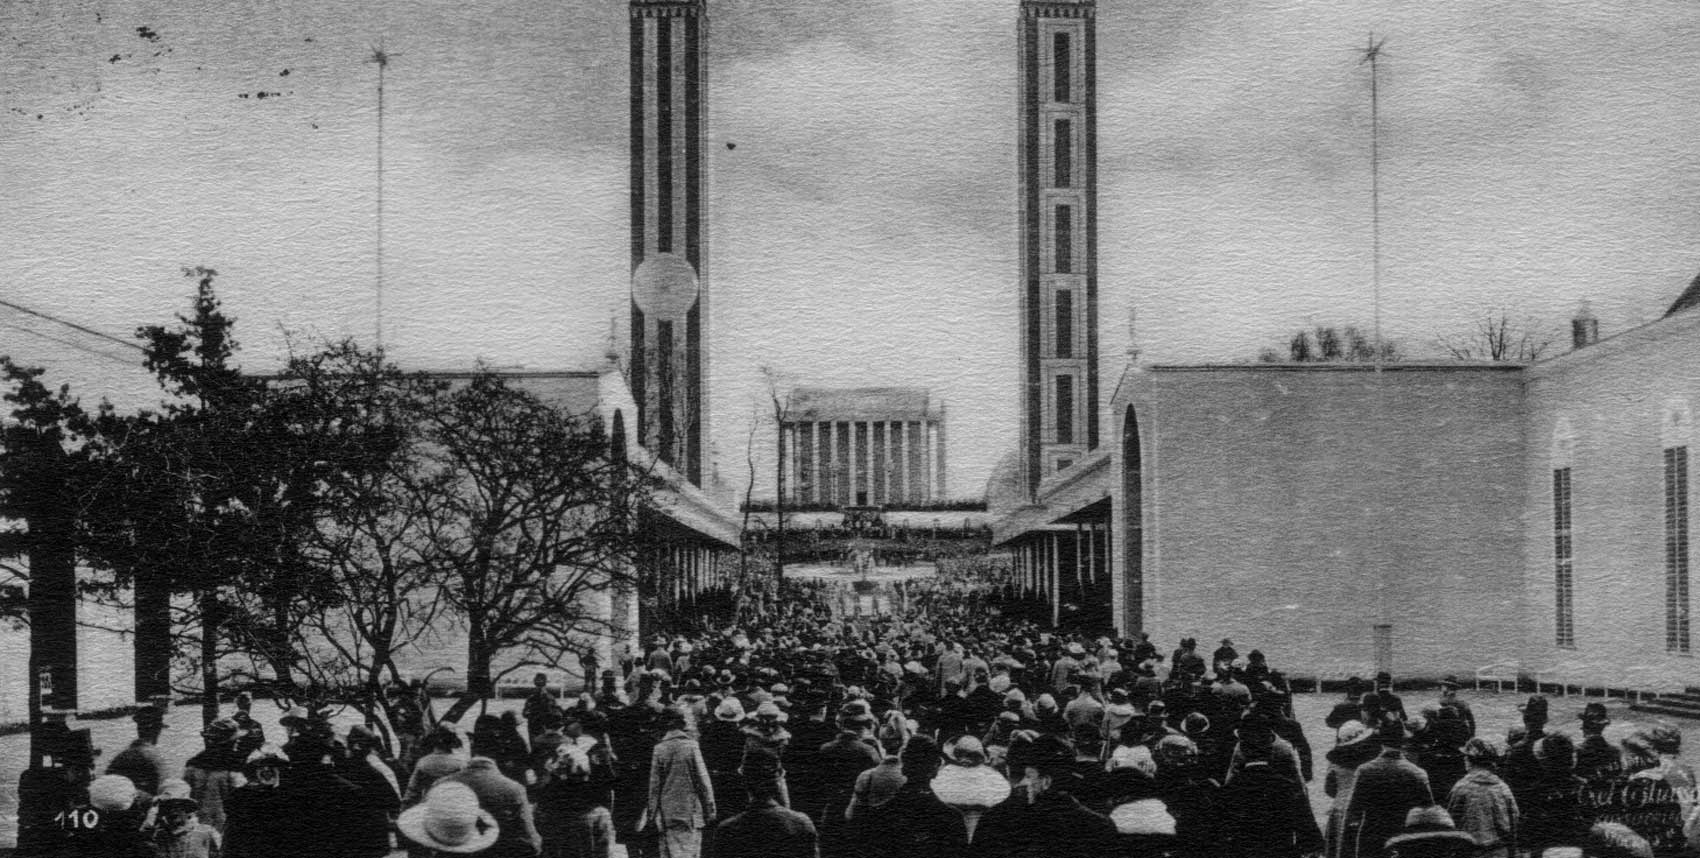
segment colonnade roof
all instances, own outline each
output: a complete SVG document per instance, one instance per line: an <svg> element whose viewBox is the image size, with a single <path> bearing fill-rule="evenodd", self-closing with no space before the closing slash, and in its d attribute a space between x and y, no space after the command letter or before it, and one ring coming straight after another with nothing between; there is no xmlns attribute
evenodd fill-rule
<svg viewBox="0 0 1700 858"><path fill-rule="evenodd" d="M942 407L933 402L927 389L909 387L817 388L800 386L791 393L786 422L853 421L891 422L936 420L942 418Z"/></svg>

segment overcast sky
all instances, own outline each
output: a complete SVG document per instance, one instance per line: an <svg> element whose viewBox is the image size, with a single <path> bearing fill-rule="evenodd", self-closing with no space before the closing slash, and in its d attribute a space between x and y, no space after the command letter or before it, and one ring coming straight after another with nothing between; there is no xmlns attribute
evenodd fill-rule
<svg viewBox="0 0 1700 858"><path fill-rule="evenodd" d="M611 317L625 318L628 284L626 5L622 2L253 0L8 0L0 19L0 296L118 336L182 310L192 287L183 266L213 266L252 369L274 367L288 330L305 337L372 336L374 325L376 67L363 61L380 39L392 54L386 98L386 346L409 368L462 368L478 360L537 369L594 366L604 349ZM1355 54L1371 31L1387 37L1382 83L1383 329L1417 355L1494 306L1556 328L1589 298L1606 335L1657 317L1700 266L1700 4L1679 0L1470 3L1101 0L1099 17L1102 327L1106 402L1122 363L1131 306L1148 361L1241 361L1307 323L1370 324L1369 76ZM952 494L978 494L995 460L1014 444L1016 393L1015 3L1011 0L710 0L711 411L724 474L741 477L744 438L769 365L796 383L925 385L948 403ZM0 352L46 364L88 396L140 402L150 395L139 372L72 346L120 355L123 348L0 310Z"/></svg>

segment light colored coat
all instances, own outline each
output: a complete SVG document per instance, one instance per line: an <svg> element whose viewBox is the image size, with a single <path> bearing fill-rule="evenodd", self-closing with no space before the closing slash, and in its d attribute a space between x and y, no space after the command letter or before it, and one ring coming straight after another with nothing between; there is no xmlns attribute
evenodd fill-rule
<svg viewBox="0 0 1700 858"><path fill-rule="evenodd" d="M1478 854L1484 858L1509 858L1517 834L1519 810L1510 788L1492 771L1473 767L1451 790L1448 800L1448 810L1459 830L1471 835L1484 850Z"/></svg>
<svg viewBox="0 0 1700 858"><path fill-rule="evenodd" d="M650 820L663 829L674 827L702 828L718 815L709 774L697 742L682 730L676 729L668 732L655 747L651 764L647 807Z"/></svg>

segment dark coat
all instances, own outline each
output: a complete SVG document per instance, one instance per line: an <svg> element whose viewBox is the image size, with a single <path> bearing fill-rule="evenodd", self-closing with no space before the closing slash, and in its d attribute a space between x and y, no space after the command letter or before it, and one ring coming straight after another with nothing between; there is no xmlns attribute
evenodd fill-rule
<svg viewBox="0 0 1700 858"><path fill-rule="evenodd" d="M228 811L223 846L223 858L293 858L300 854L300 844L294 842L299 811L295 798L286 787L268 787L252 782L233 791Z"/></svg>
<svg viewBox="0 0 1700 858"><path fill-rule="evenodd" d="M767 800L720 823L714 834L713 855L717 858L816 858L819 854L819 838L813 822L806 816Z"/></svg>
<svg viewBox="0 0 1700 858"><path fill-rule="evenodd" d="M1219 806L1232 809L1221 819L1219 855L1249 858L1285 858L1321 851L1325 844L1302 786L1265 761L1253 761L1243 766L1232 782L1223 787L1219 795Z"/></svg>
<svg viewBox="0 0 1700 858"><path fill-rule="evenodd" d="M1090 811L1071 795L1051 790L1028 802L1025 793L1017 793L987 812L980 820L970 848L970 854L988 858L1095 858L1113 853L1117 846L1117 830L1107 817Z"/></svg>
<svg viewBox="0 0 1700 858"><path fill-rule="evenodd" d="M849 853L859 858L905 858L909 856L938 856L942 858L961 858L968 848L968 835L963 815L939 800L927 784L910 782L901 787L893 798L882 806L859 809L857 818L847 831L850 839Z"/></svg>
<svg viewBox="0 0 1700 858"><path fill-rule="evenodd" d="M1347 828L1357 828L1358 833L1356 854L1362 858L1375 858L1384 854L1383 848L1386 840L1402 831L1409 809L1434 804L1426 772L1405 758L1401 749L1391 748L1358 768L1347 813Z"/></svg>
<svg viewBox="0 0 1700 858"><path fill-rule="evenodd" d="M357 791L336 811L344 837L341 847L348 858L383 858L390 853L390 823L400 809L400 798L388 779L363 758L349 760L337 768L337 774Z"/></svg>

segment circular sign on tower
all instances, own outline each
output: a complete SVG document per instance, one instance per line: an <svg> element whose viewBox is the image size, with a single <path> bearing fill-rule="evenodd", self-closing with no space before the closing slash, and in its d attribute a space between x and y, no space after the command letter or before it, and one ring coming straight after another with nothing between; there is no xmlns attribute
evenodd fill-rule
<svg viewBox="0 0 1700 858"><path fill-rule="evenodd" d="M639 309L649 316L659 319L682 319L698 300L699 286L695 270L686 259L676 254L664 252L651 255L640 264L633 275L632 296Z"/></svg>

